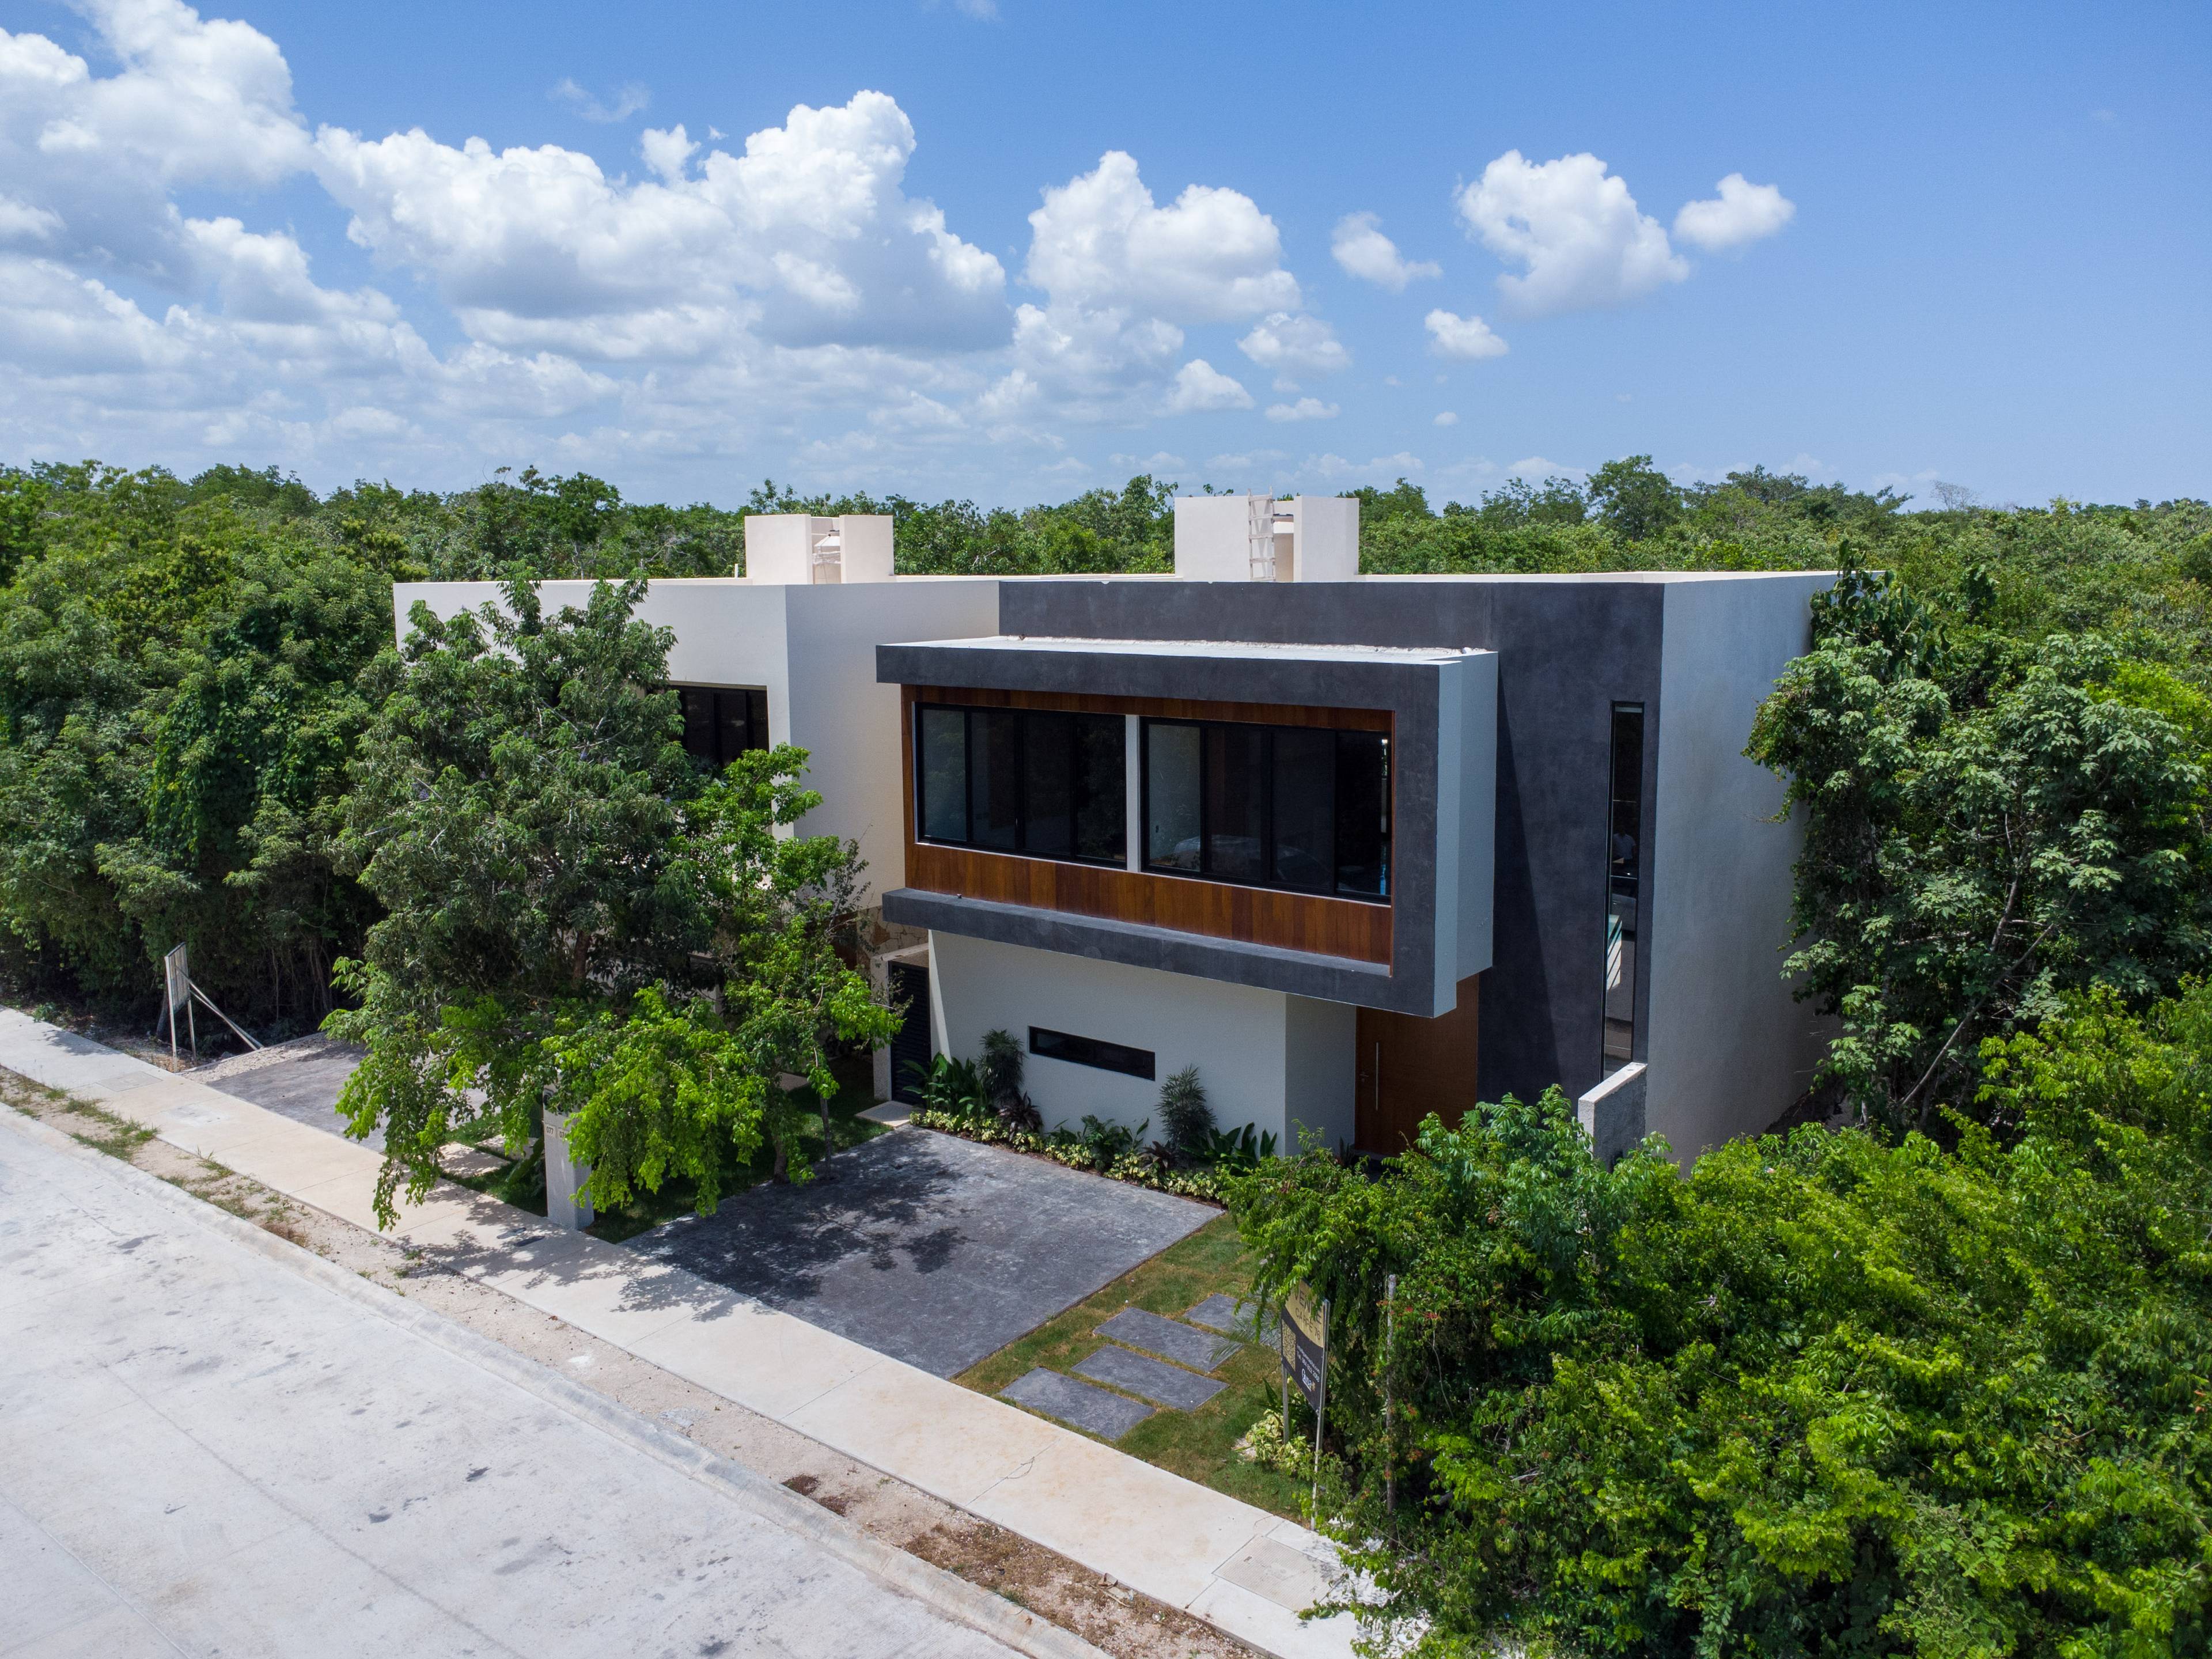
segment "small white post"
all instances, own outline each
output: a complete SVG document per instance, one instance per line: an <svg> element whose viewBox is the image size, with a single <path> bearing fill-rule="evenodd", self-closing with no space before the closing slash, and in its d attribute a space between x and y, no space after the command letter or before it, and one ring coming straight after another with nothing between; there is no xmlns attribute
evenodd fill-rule
<svg viewBox="0 0 2212 1659"><path fill-rule="evenodd" d="M591 1173L589 1166L578 1162L568 1153L567 1115L545 1111L544 1147L545 1165L548 1220L566 1231L580 1231L592 1224L594 1210L584 1189Z"/></svg>

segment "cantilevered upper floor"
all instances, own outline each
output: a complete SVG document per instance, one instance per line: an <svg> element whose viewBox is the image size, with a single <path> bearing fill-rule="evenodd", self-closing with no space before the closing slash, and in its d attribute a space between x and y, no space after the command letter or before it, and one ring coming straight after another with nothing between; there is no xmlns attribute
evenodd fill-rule
<svg viewBox="0 0 2212 1659"><path fill-rule="evenodd" d="M1497 659L1486 650L1001 635L881 646L878 678L901 689L907 885L884 896L886 920L1332 1000L1431 1015L1453 1007L1458 982L1489 965Z"/></svg>

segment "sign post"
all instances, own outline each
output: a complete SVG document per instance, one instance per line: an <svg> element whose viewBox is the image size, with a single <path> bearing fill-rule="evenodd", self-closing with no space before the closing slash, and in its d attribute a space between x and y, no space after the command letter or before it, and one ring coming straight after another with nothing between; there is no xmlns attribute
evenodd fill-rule
<svg viewBox="0 0 2212 1659"><path fill-rule="evenodd" d="M1310 1285L1302 1282L1293 1286L1285 1300L1280 1332L1280 1353L1283 1370L1283 1423L1287 1432L1289 1389L1293 1381L1315 1409L1313 1507L1318 1508L1318 1476L1326 1398L1329 1302L1316 1299Z"/></svg>
<svg viewBox="0 0 2212 1659"><path fill-rule="evenodd" d="M1395 1443L1393 1426L1392 1351L1395 1335L1395 1304L1397 1277L1395 1273L1386 1275L1385 1298L1385 1339L1383 1346L1382 1364L1386 1513L1395 1512Z"/></svg>
<svg viewBox="0 0 2212 1659"><path fill-rule="evenodd" d="M178 1063L178 1054L175 1015L180 1007L189 1010L191 992L186 945L180 943L166 954L163 962L165 977L166 1005L173 1066ZM196 1055L196 1024L194 1050Z"/></svg>

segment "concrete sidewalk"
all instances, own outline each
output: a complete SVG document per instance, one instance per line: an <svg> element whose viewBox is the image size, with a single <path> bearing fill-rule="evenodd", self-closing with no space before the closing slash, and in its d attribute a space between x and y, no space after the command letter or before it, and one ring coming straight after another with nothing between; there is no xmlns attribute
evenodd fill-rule
<svg viewBox="0 0 2212 1659"><path fill-rule="evenodd" d="M503 1204L448 1187L401 1218L396 1233L453 1268L877 1469L1017 1533L1285 1659L1348 1655L1353 1632L1349 1617L1302 1623L1295 1613L1322 1593L1334 1566L1328 1546L1305 1528L1235 1500L620 1246L562 1231ZM149 1127L164 1139L354 1224L372 1228L377 1153L7 1010L0 1010L0 1065Z"/></svg>
<svg viewBox="0 0 2212 1659"><path fill-rule="evenodd" d="M988 1593L876 1540L767 1480L709 1455L533 1363L42 1126L4 1113L0 1140L0 1581L11 1588L0 1654L591 1655L769 1650L794 1654L1101 1659L1096 1650Z"/></svg>

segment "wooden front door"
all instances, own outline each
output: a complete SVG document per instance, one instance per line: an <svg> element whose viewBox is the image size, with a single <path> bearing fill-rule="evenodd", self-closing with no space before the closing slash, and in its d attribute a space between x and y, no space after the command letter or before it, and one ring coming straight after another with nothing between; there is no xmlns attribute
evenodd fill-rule
<svg viewBox="0 0 2212 1659"><path fill-rule="evenodd" d="M1453 1127L1476 1100L1479 1024L1479 975L1461 981L1455 1009L1432 1018L1360 1007L1358 1012L1356 1133L1358 1150L1384 1155L1396 1154L1412 1141L1422 1120L1432 1112Z"/></svg>

